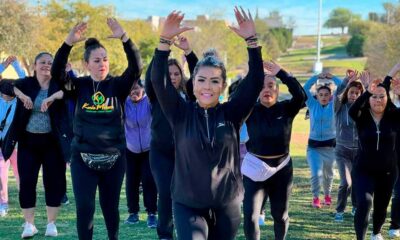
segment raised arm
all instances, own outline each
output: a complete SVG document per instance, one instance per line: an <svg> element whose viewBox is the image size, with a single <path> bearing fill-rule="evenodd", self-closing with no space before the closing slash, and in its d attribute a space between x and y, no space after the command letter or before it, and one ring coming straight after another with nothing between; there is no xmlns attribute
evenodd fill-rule
<svg viewBox="0 0 400 240"><path fill-rule="evenodd" d="M174 11L168 15L160 35L160 42L154 56L151 71L151 75L150 79L152 83L155 94L166 117L172 126L174 126L176 122L182 119L182 114L184 109L185 101L180 96L172 84L169 76L168 63L168 59L170 52L170 48L173 42L173 38L183 32L193 28L183 27L181 25L184 15Z"/></svg>
<svg viewBox="0 0 400 240"><path fill-rule="evenodd" d="M142 72L143 67L139 51L131 39L127 35L126 31L123 28L115 18L107 18L107 24L113 34L108 37L111 38L119 39L122 41L124 50L127 58L128 64L127 68L124 72L118 79L119 83L118 84L118 92L120 92L123 99L125 99L129 94L131 88L134 83L138 81Z"/></svg>
<svg viewBox="0 0 400 240"><path fill-rule="evenodd" d="M25 78L26 76L25 72L21 66L18 60L16 58L11 64L16 72L19 78Z"/></svg>
<svg viewBox="0 0 400 240"><path fill-rule="evenodd" d="M87 29L87 23L79 23L73 27L69 33L65 41L59 49L56 54L54 58L51 70L52 79L58 83L63 89L69 90L73 89L74 82L74 78L71 78L66 72L66 66L68 62L68 57L74 44L79 42L85 40L84 34Z"/></svg>
<svg viewBox="0 0 400 240"><path fill-rule="evenodd" d="M288 105L287 111L290 116L295 116L303 106L306 100L307 100L307 96L304 90L301 85L297 80L297 79L290 75L275 62L271 61L272 62L264 62L263 65L268 74L278 77L285 85L287 85L289 91L292 97L289 101L287 107Z"/></svg>
<svg viewBox="0 0 400 240"><path fill-rule="evenodd" d="M198 61L197 57L190 46L190 44L187 38L183 36L179 36L177 42L174 42L174 45L180 49L183 50L187 61L190 74L190 77L186 84L186 92L188 96L190 101L195 101L196 99L193 92L193 73L195 68Z"/></svg>
<svg viewBox="0 0 400 240"><path fill-rule="evenodd" d="M305 92L307 96L307 98L306 102L307 106L311 106L309 105L318 103L311 92L311 88L317 81L319 77L320 76L317 75L313 76L305 83L303 87Z"/></svg>
<svg viewBox="0 0 400 240"><path fill-rule="evenodd" d="M153 85L151 79L151 73L153 65L153 63L154 59L152 59L147 69L145 76L145 90L146 94L148 97L151 103L157 101L157 98L153 88Z"/></svg>
<svg viewBox="0 0 400 240"><path fill-rule="evenodd" d="M241 124L250 113L258 97L259 93L262 89L264 76L261 48L258 44L258 40L256 34L255 23L249 11L247 13L241 8L239 9L235 6L235 16L239 27L229 26L231 30L246 41L248 47L249 63L248 62L249 68L248 73L232 95L231 98L227 104L228 109L227 114L228 118L237 123Z"/></svg>

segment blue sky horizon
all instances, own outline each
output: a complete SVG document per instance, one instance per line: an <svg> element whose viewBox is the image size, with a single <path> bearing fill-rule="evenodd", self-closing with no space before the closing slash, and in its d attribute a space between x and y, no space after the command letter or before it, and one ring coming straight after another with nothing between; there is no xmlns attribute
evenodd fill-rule
<svg viewBox="0 0 400 240"><path fill-rule="evenodd" d="M179 0L109 0L86 0L91 4L96 5L111 5L115 6L117 16L126 19L146 19L150 16L165 16L171 11L175 9L184 12L186 19L195 19L197 15L202 15L217 16L232 22L234 18L232 9L235 5L242 6L249 9L254 14L257 8L260 17L268 16L269 12L276 10L279 11L286 21L293 17L296 26L294 30L294 35L315 35L317 30L317 23L319 0L282 0L278 1L258 0L254 0L250 1L246 0L233 1L221 0L217 1L213 0L193 0L189 1ZM331 11L338 7L349 8L353 13L361 15L363 19L367 18L369 12L373 12L384 13L383 2L397 3L400 1L392 0L323 0L322 22L327 20ZM323 29L322 34L339 33L340 29L325 29ZM31 3L36 4L38 0L30 0ZM48 0L42 0L43 4Z"/></svg>

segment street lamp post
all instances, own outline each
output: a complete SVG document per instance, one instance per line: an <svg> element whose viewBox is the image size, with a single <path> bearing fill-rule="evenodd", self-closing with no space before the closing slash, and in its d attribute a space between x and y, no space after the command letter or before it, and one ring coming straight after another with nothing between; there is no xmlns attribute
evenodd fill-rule
<svg viewBox="0 0 400 240"><path fill-rule="evenodd" d="M323 68L323 64L320 60L321 44L321 24L322 6L322 0L319 0L319 6L318 19L317 36L318 34L317 47L317 59L314 65L314 69L313 70L315 74L318 74L322 72Z"/></svg>

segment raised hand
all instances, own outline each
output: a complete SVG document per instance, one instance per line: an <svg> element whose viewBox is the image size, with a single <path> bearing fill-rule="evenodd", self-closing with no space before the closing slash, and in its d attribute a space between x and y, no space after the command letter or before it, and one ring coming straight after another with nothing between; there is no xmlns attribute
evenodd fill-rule
<svg viewBox="0 0 400 240"><path fill-rule="evenodd" d="M192 27L185 27L181 26L181 23L184 17L184 13L182 15L180 11L173 11L168 15L161 32L160 37L165 39L167 40L171 40L176 36L186 31L191 30L194 28Z"/></svg>
<svg viewBox="0 0 400 240"><path fill-rule="evenodd" d="M11 63L17 60L17 58L18 57L12 55L8 56L4 62L3 61L4 67L8 67Z"/></svg>
<svg viewBox="0 0 400 240"><path fill-rule="evenodd" d="M187 38L183 36L178 36L178 37L177 41L174 41L174 45L178 48L184 51L186 56L188 54L192 51L192 50L190 46L189 42Z"/></svg>
<svg viewBox="0 0 400 240"><path fill-rule="evenodd" d="M370 72L368 71L363 71L360 75L360 79L362 83L365 87L369 86L371 79Z"/></svg>
<svg viewBox="0 0 400 240"><path fill-rule="evenodd" d="M251 37L256 37L256 30L254 21L250 12L249 10L247 14L246 13L241 6L239 10L236 6L234 10L235 15L238 25L238 27L233 26L229 26L230 29L236 33L236 34L244 39L247 39Z"/></svg>
<svg viewBox="0 0 400 240"><path fill-rule="evenodd" d="M348 83L354 82L355 81L359 79L359 72L356 70L350 70L351 72L350 71L347 75L346 73L346 78L348 79Z"/></svg>
<svg viewBox="0 0 400 240"><path fill-rule="evenodd" d="M375 79L371 81L370 82L368 86L368 91L372 94L374 94L379 84L383 82L382 79L378 79L380 78L376 79Z"/></svg>
<svg viewBox="0 0 400 240"><path fill-rule="evenodd" d="M264 61L263 64L263 66L265 70L269 75L276 76L277 73L282 69L281 66L276 63L277 62L271 61Z"/></svg>
<svg viewBox="0 0 400 240"><path fill-rule="evenodd" d="M392 84L392 90L394 94L399 96L400 94L400 78L393 78L391 82Z"/></svg>
<svg viewBox="0 0 400 240"><path fill-rule="evenodd" d="M65 41L65 43L71 46L81 41L83 41L87 38L84 35L87 29L87 24L86 22L82 22L77 24L71 29Z"/></svg>
<svg viewBox="0 0 400 240"><path fill-rule="evenodd" d="M397 63L397 64L393 66L393 67L388 74L388 76L395 77L395 76L400 70L400 62Z"/></svg>
<svg viewBox="0 0 400 240"><path fill-rule="evenodd" d="M114 18L107 18L107 24L111 31L112 31L112 35L109 35L108 38L111 38L122 39L126 33L118 21Z"/></svg>

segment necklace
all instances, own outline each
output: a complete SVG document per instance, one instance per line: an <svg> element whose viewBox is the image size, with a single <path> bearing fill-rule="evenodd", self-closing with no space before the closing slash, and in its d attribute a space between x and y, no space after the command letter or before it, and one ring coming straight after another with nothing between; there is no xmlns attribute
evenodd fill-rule
<svg viewBox="0 0 400 240"><path fill-rule="evenodd" d="M100 80L95 88L95 82L96 81L92 80L93 88L94 95L97 93L101 82Z"/></svg>

